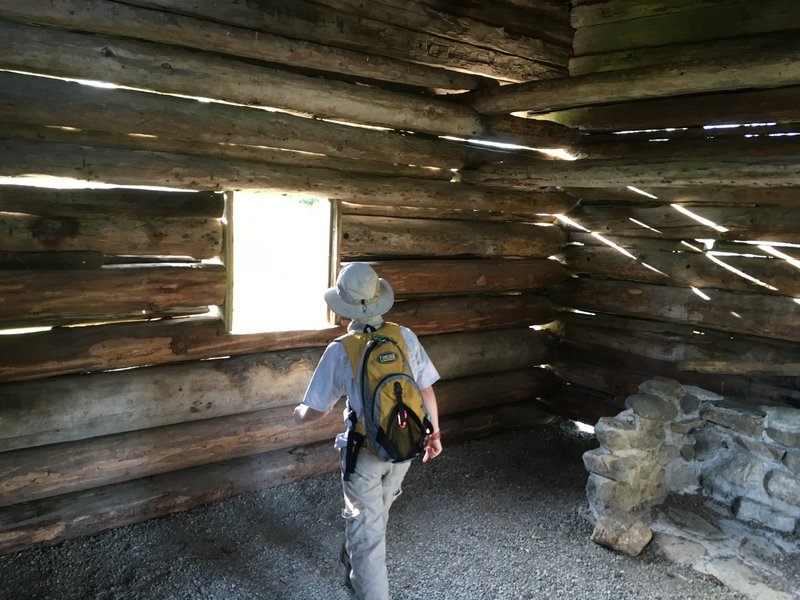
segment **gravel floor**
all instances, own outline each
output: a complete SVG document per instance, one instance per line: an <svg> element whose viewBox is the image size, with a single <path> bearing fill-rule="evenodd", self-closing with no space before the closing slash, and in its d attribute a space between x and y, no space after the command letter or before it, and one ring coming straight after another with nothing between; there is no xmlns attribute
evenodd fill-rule
<svg viewBox="0 0 800 600"><path fill-rule="evenodd" d="M580 454L596 445L594 439L564 426L542 426L448 448L442 456L428 465L414 464L406 480L403 494L393 508L388 537L389 568L394 600L514 599L594 599L703 600L744 598L710 577L665 561L648 548L636 559L600 547L589 540L592 528L584 517L586 472ZM59 546L0 557L0 599L244 599L351 600L337 556L342 536L339 477L332 475L292 485L246 494L208 507L63 543Z"/></svg>

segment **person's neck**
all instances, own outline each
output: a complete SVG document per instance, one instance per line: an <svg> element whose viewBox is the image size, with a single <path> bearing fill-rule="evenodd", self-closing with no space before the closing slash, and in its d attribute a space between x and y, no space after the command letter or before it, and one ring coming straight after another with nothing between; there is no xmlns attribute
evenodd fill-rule
<svg viewBox="0 0 800 600"><path fill-rule="evenodd" d="M382 316L378 316L362 320L353 320L349 323L347 328L348 332L356 332L360 333L364 331L367 326L377 329L384 323Z"/></svg>

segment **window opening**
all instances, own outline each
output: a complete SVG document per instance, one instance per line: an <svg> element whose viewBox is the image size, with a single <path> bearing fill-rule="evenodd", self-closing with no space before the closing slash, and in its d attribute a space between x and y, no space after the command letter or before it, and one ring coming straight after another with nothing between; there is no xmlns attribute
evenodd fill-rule
<svg viewBox="0 0 800 600"><path fill-rule="evenodd" d="M323 297L323 290L330 285L331 275L332 238L335 203L323 198L248 191L230 194L227 214L230 239L228 246L230 280L227 317L229 330L235 334L316 329L329 326L328 313Z"/></svg>

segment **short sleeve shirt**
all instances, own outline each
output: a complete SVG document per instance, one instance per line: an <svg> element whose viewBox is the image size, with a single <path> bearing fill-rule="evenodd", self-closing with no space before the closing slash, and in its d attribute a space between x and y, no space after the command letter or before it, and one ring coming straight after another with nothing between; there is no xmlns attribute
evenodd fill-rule
<svg viewBox="0 0 800 600"><path fill-rule="evenodd" d="M313 409L323 412L329 411L341 396L347 395L349 407L354 410L359 419L363 419L363 401L353 376L353 368L342 343L332 342L326 348L315 370L305 394L303 403ZM439 380L440 376L415 334L410 329L400 326L401 331L408 350L410 367L415 380L421 389L429 387ZM336 441L336 447L343 448L346 441L344 434L339 434ZM347 416L345 411L345 421Z"/></svg>

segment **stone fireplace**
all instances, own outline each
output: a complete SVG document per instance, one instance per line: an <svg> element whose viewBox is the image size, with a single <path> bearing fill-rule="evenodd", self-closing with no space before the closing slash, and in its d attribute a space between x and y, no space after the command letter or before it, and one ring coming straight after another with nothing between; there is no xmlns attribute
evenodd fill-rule
<svg viewBox="0 0 800 600"><path fill-rule="evenodd" d="M584 463L589 473L587 489L591 519L595 522L593 541L636 556L655 537L664 552L704 570L754 598L798 598L798 582L784 581L775 567L800 553L797 534L800 527L800 410L788 406L742 405L713 393L661 377L642 382L637 393L626 398L626 410L614 417L600 419L594 430L600 447L584 454ZM720 568L720 559L728 557L744 561L737 567ZM680 503L693 505L693 509L675 508ZM737 572L739 577L725 576Z"/></svg>

